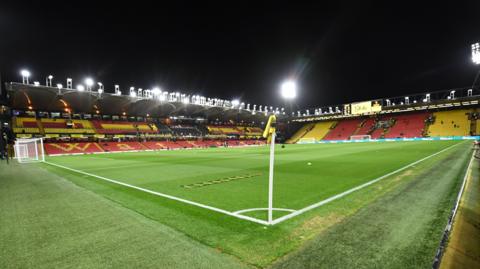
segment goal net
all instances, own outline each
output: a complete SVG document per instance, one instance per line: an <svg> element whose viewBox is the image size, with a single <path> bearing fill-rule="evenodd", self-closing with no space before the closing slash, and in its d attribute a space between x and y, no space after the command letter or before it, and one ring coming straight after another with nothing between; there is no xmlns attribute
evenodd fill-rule
<svg viewBox="0 0 480 269"><path fill-rule="evenodd" d="M351 137L350 135L350 140L370 140L371 138L371 136L369 135L352 135Z"/></svg>
<svg viewBox="0 0 480 269"><path fill-rule="evenodd" d="M45 161L45 157L42 138L34 138L30 139L17 139L14 146L15 157L18 161L20 163L38 162Z"/></svg>

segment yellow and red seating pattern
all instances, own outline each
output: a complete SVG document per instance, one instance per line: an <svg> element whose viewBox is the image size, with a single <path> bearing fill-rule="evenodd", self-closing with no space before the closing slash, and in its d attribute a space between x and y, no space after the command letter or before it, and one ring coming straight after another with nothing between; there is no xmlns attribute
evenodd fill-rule
<svg viewBox="0 0 480 269"><path fill-rule="evenodd" d="M82 154L105 152L137 151L146 150L179 149L188 148L211 147L219 147L224 145L223 141L214 140L194 141L183 140L181 141L158 141L136 142L129 141L123 142L57 142L59 143L50 142L44 144L46 154L50 155L73 154ZM255 140L228 140L228 146L264 145L265 141Z"/></svg>
<svg viewBox="0 0 480 269"><path fill-rule="evenodd" d="M44 130L45 134L59 134L63 133L68 134L91 134L95 133L95 131L87 120L73 120L59 119L42 118L40 121ZM71 127L67 126L67 121L72 123Z"/></svg>
<svg viewBox="0 0 480 269"><path fill-rule="evenodd" d="M226 134L226 135L230 134L239 135L243 134L243 133L240 129L235 126L225 126L217 125L219 126L213 125L208 125L207 128L210 134Z"/></svg>
<svg viewBox="0 0 480 269"><path fill-rule="evenodd" d="M15 117L13 121L13 132L16 133L40 133L40 129L35 118L31 117Z"/></svg>
<svg viewBox="0 0 480 269"><path fill-rule="evenodd" d="M117 134L136 133L138 128L139 133L158 133L158 129L154 124L150 124L145 122L126 122L104 121L100 121L94 120L92 122L96 129L98 133L105 134Z"/></svg>
<svg viewBox="0 0 480 269"><path fill-rule="evenodd" d="M68 143L45 143L44 146L45 150L48 155L65 154L74 154L102 152L104 151L100 146L100 145L94 142L72 142Z"/></svg>
<svg viewBox="0 0 480 269"><path fill-rule="evenodd" d="M128 141L124 142L99 142L100 146L107 152L129 151L136 151L149 149L147 147L143 145L139 142L135 142Z"/></svg>

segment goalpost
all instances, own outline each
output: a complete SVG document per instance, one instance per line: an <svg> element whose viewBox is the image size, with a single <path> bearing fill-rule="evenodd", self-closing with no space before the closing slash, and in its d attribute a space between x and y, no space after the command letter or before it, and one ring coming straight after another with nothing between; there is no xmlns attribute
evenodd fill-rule
<svg viewBox="0 0 480 269"><path fill-rule="evenodd" d="M371 136L369 135L352 135L351 137L350 135L350 140L370 140L371 138Z"/></svg>
<svg viewBox="0 0 480 269"><path fill-rule="evenodd" d="M18 160L19 163L41 162L45 161L45 156L43 144L43 138L33 138L31 139L17 139L14 146L14 151L15 153L14 158Z"/></svg>

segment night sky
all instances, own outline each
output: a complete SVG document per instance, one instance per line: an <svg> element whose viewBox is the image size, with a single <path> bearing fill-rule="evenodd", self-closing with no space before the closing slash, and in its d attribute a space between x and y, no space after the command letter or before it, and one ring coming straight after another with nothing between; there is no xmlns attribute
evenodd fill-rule
<svg viewBox="0 0 480 269"><path fill-rule="evenodd" d="M0 69L3 81L20 81L19 70L27 67L31 72L34 80L45 81L45 75L55 75L54 83L64 83L67 76L73 77L75 86L88 76L104 83L107 90L113 90L113 84L119 84L125 93L129 86L149 88L157 85L166 90L230 99L238 98L253 104L282 104L277 91L282 80L293 76L298 81L299 91L296 106L309 107L335 104L435 90L471 86L478 68L471 63L470 44L480 41L480 1L437 1L428 3L423 1L386 1L382 2L362 1L353 2L315 1L308 3L292 2L228 1L217 2L203 1L152 1L143 3L139 1L108 1L108 5L85 1L50 3L43 1L36 3L1 2L0 7Z"/></svg>

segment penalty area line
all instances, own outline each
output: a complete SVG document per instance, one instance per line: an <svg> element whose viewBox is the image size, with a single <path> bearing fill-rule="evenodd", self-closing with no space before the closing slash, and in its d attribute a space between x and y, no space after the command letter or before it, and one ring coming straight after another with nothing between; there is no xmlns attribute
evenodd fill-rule
<svg viewBox="0 0 480 269"><path fill-rule="evenodd" d="M81 174L100 179L105 181L141 191L154 195L184 203L202 208L220 213L231 216L237 218L253 222L264 225L269 225L267 221L266 221L251 217L237 214L236 213L214 207L192 201L166 194L154 191L119 181L101 176L93 174L76 169L50 162L46 161L44 163L67 170Z"/></svg>
<svg viewBox="0 0 480 269"><path fill-rule="evenodd" d="M350 189L339 194L333 196L321 201L306 207L295 211L279 218L275 219L271 222L271 225L275 225L282 222L292 218L319 207L338 199L356 191L357 191L375 183L383 179L393 175L411 167L430 158L442 153L462 143L458 143L443 149L437 152L418 160L409 164L389 173L358 186Z"/></svg>

